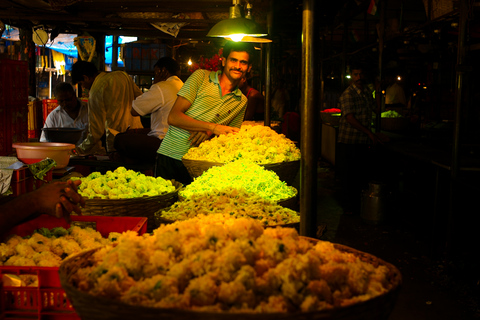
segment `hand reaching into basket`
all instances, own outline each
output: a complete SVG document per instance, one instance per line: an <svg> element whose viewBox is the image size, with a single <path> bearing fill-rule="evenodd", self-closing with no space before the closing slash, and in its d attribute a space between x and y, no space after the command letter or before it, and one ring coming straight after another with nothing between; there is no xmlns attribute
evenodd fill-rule
<svg viewBox="0 0 480 320"><path fill-rule="evenodd" d="M204 141L208 139L213 135L211 134L218 135L223 134L234 133L238 132L240 129L233 127L221 125L219 124L215 124L212 130L213 131L195 131L191 132L189 139L191 145L196 147L198 146Z"/></svg>
<svg viewBox="0 0 480 320"><path fill-rule="evenodd" d="M70 214L74 212L81 215L81 207L85 207L85 201L82 196L77 193L77 188L81 181L79 180L74 181L70 180L66 182L52 182L44 185L38 189L26 194L19 196L8 202L0 206L0 237L6 232L19 223L32 218L39 214L45 213L59 218L63 218L70 224Z"/></svg>
<svg viewBox="0 0 480 320"><path fill-rule="evenodd" d="M45 213L55 216L58 218L63 218L70 224L70 213L74 212L77 214L81 215L81 207L85 207L85 201L82 196L78 192L77 187L81 184L81 180L69 180L66 182L52 182L37 190L37 194L35 195L38 199L38 212Z"/></svg>

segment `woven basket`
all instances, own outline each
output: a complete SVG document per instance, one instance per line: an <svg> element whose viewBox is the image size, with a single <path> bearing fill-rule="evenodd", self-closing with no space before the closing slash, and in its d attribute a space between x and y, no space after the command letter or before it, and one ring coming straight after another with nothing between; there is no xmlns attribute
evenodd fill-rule
<svg viewBox="0 0 480 320"><path fill-rule="evenodd" d="M286 162L267 164L261 164L265 169L274 171L279 177L281 181L285 181L288 185L292 185L296 177L300 167L300 160ZM182 157L182 161L189 173L192 178L195 178L199 176L204 172L210 168L214 166L222 166L223 163L205 161L197 160L183 159Z"/></svg>
<svg viewBox="0 0 480 320"><path fill-rule="evenodd" d="M386 320L393 309L401 284L401 274L396 267L382 260L371 255L339 244L335 244L336 248L342 251L351 253L357 256L362 260L376 266L383 265L389 269L389 279L390 289L383 294L363 302L356 303L348 306L319 311L292 313L266 313L250 314L242 313L198 312L187 310L153 308L149 307L133 306L118 301L95 296L79 290L69 279L80 269L90 266L90 258L99 248L84 252L64 260L59 269L60 282L75 310L82 319L97 320L129 320L133 319L152 320L188 320L192 319L207 320L309 320L327 319L332 320L356 320L360 319L377 320ZM315 243L317 239L307 239Z"/></svg>
<svg viewBox="0 0 480 320"><path fill-rule="evenodd" d="M297 198L298 192L296 188L290 186L289 188L294 189L295 194L292 197L280 200L277 201L277 204L289 209L296 210L297 204ZM178 199L179 201L183 201L187 198L183 197L179 192L178 195Z"/></svg>
<svg viewBox="0 0 480 320"><path fill-rule="evenodd" d="M182 184L172 179L172 183L175 187L175 191L163 195L148 197L125 199L86 199L86 206L82 210L82 215L109 216L119 216L142 217L148 217L147 228L147 232L152 232L155 227L154 213L160 209L168 207L178 200L178 192L181 188Z"/></svg>
<svg viewBox="0 0 480 320"><path fill-rule="evenodd" d="M320 112L322 122L325 124L327 124L333 126L338 126L340 121L341 115L340 113L336 113Z"/></svg>
<svg viewBox="0 0 480 320"><path fill-rule="evenodd" d="M404 130L408 125L408 121L410 121L406 118L400 117L396 118L381 118L381 128L382 130L393 131L397 131Z"/></svg>

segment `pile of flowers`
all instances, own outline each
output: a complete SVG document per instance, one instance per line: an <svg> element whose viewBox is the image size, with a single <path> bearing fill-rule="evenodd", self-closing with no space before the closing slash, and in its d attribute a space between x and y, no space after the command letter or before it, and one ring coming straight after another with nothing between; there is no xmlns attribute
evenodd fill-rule
<svg viewBox="0 0 480 320"><path fill-rule="evenodd" d="M125 304L150 307L199 311L198 317L202 318L202 312L270 313L281 312L292 312L292 318L308 318L294 313L344 307L370 299L386 292L392 287L388 278L390 269L385 265L376 265L363 261L356 255L338 250L332 243L324 241L312 242L299 236L294 228L263 228L260 222L253 219L226 219L220 215L208 215L161 226L150 235L139 236L130 230L122 234L116 246L108 246L97 251L70 271L68 282L82 291L95 296L114 300Z"/></svg>
<svg viewBox="0 0 480 320"><path fill-rule="evenodd" d="M268 226L280 225L300 222L300 216L296 211L283 207L275 202L264 199L254 193L250 193L243 189L230 187L232 188L226 188L221 191L214 191L209 193L195 194L183 201L178 201L168 208L160 210L155 214L166 220L174 221L190 219L199 215L221 214L227 217L238 218L244 218L249 217L261 221L263 225Z"/></svg>
<svg viewBox="0 0 480 320"><path fill-rule="evenodd" d="M72 180L79 179L82 181L78 189L79 193L84 197L90 199L96 198L105 199L120 199L135 198L147 196L156 196L166 194L175 191L175 187L170 180L166 180L160 177L156 177L147 176L141 173L132 170L128 170L124 167L119 167L114 171L108 171L103 175L99 172L93 172L86 177L76 178L72 178Z"/></svg>
<svg viewBox="0 0 480 320"><path fill-rule="evenodd" d="M219 49L218 53L214 55L210 58L206 58L202 56L200 58L198 63L194 63L189 69L189 72L193 73L195 70L199 69L203 69L207 70L216 71L220 69L221 61L223 52L223 48Z"/></svg>
<svg viewBox="0 0 480 320"><path fill-rule="evenodd" d="M397 112L393 110L389 110L389 111L382 112L381 115L382 118L399 118L403 117L402 115Z"/></svg>
<svg viewBox="0 0 480 320"><path fill-rule="evenodd" d="M324 113L341 113L341 109L337 108L328 108L330 109L325 109L320 112Z"/></svg>
<svg viewBox="0 0 480 320"><path fill-rule="evenodd" d="M216 190L220 191L229 188L240 188L246 190L247 192L256 194L262 198L272 201L277 201L287 199L296 195L297 191L294 187L289 186L283 181L281 181L276 173L250 161L244 159L228 163L222 166L215 166L210 168L183 189L179 191L179 195L185 198L189 198L196 194L212 193Z"/></svg>
<svg viewBox="0 0 480 320"><path fill-rule="evenodd" d="M245 159L255 163L262 164L277 163L300 160L300 151L291 140L285 137L285 135L276 133L274 130L267 126L261 126L243 125L239 132L214 137L210 140L206 140L197 147L190 148L184 157L186 159L225 163L241 159Z"/></svg>
<svg viewBox="0 0 480 320"><path fill-rule="evenodd" d="M85 251L110 244L118 239L120 233L114 232L110 233L108 239L103 237L99 232L89 227L84 229L77 226L73 226L68 229L60 227L50 229L46 228L42 228L37 230L30 236L23 238L17 235L13 235L4 243L0 243L0 265L11 266L29 266L58 267L66 257Z"/></svg>

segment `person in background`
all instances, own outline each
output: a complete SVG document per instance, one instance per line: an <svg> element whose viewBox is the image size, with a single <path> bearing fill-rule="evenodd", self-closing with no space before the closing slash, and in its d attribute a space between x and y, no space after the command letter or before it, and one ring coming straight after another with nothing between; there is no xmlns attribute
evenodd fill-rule
<svg viewBox="0 0 480 320"><path fill-rule="evenodd" d="M264 120L264 114L265 100L263 95L257 90L250 85L249 81L249 77L247 74L240 82L239 87L244 95L247 97L247 106L245 114L244 121L260 121Z"/></svg>
<svg viewBox="0 0 480 320"><path fill-rule="evenodd" d="M285 113L289 108L290 104L290 96L285 86L285 79L278 79L277 85L272 94L271 107L272 105L272 119L280 121Z"/></svg>
<svg viewBox="0 0 480 320"><path fill-rule="evenodd" d="M345 214L359 213L360 207L361 191L368 183L372 172L369 146L382 143L379 137L371 131L372 113L380 111L376 103L371 92L366 85L365 77L363 67L359 65L353 65L351 68L351 83L342 94L339 99L340 107L342 111L342 115L339 122L339 131L337 140L339 169L342 191L342 204Z"/></svg>
<svg viewBox="0 0 480 320"><path fill-rule="evenodd" d="M88 131L88 109L87 104L76 97L75 91L72 85L66 82L62 82L57 84L54 90L54 94L59 105L55 109L50 112L45 121L44 128L78 128L83 130L81 137L77 144L84 140ZM40 138L40 142L47 142L44 131L42 131Z"/></svg>
<svg viewBox="0 0 480 320"><path fill-rule="evenodd" d="M80 154L92 154L100 147L102 135L106 134L106 149L108 153L115 151L114 146L114 137L117 132L124 132L129 128L133 129L142 128L140 119L131 115L130 110L134 99L143 93L135 84L130 76L126 73L122 71L117 71L109 72L99 71L93 63L85 61L77 61L72 67L72 81L74 85L78 83L83 87L89 90L88 111L89 109L89 128L87 136L83 142L76 148L76 152ZM113 129L113 132L107 129Z"/></svg>
<svg viewBox="0 0 480 320"><path fill-rule="evenodd" d="M77 193L77 188L80 184L82 180L69 180L66 182L59 181L48 183L33 191L16 197L0 206L0 237L10 230L14 226L26 220L32 219L38 214L47 214L61 218L63 217L70 224L70 213L74 212L81 215L81 208L85 206L85 201L82 196Z"/></svg>
<svg viewBox="0 0 480 320"><path fill-rule="evenodd" d="M398 112L403 115L403 111L407 104L405 94L403 89L398 83L397 79L397 75L392 71L387 71L385 77L385 83L386 87L385 92L385 110L394 110Z"/></svg>
<svg viewBox="0 0 480 320"><path fill-rule="evenodd" d="M181 160L190 147L198 145L213 134L218 135L238 132L243 120L247 102L246 98L238 87L240 81L251 68L254 52L253 44L249 43L227 41L223 50L222 69L217 72L200 69L196 70L187 80L178 93L177 99L168 117L169 129L158 150L155 175L168 179L174 179L184 184L190 183L192 179Z"/></svg>
<svg viewBox="0 0 480 320"><path fill-rule="evenodd" d="M177 93L183 85L183 83L178 76L180 71L180 67L177 61L170 57L163 57L158 60L154 67L154 83L147 92L138 97L133 101L131 111L132 116L137 117L151 114L151 128L147 134L141 133L137 133L133 130L130 130L125 133L120 133L115 136L114 147L120 156L120 160L132 163L155 163L156 155L161 142L165 136L169 127L167 119L170 112L177 97Z"/></svg>

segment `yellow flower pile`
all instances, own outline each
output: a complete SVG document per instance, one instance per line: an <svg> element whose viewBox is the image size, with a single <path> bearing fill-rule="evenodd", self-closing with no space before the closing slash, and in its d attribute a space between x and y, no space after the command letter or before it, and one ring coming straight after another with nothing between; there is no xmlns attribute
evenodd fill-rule
<svg viewBox="0 0 480 320"><path fill-rule="evenodd" d="M206 140L197 147L190 148L188 152L184 155L184 159L224 163L230 162L239 159L246 159L259 164L279 163L283 162L300 160L300 150L296 147L294 143L283 135L277 133L269 127L257 125L243 125L238 133L233 133L217 136L210 140Z"/></svg>
<svg viewBox="0 0 480 320"><path fill-rule="evenodd" d="M0 265L11 266L31 266L54 267L60 266L62 260L68 256L109 244L117 240L121 233L111 232L106 240L99 232L89 227L84 229L73 225L70 229L65 229L60 227L51 229L42 228L33 232L31 236L23 238L17 235L13 235L4 243L0 243Z"/></svg>
<svg viewBox="0 0 480 320"><path fill-rule="evenodd" d="M122 233L117 245L99 249L85 261L81 261L81 266L72 273L68 281L80 290L94 296L110 299L131 305L201 311L246 313L299 312L315 311L350 305L367 300L386 292L392 287L388 279L389 268L383 264L377 266L363 261L353 254L336 249L332 243L324 241L312 242L299 236L294 228L264 228L258 220L244 218L226 219L220 215L208 215L161 226L152 233L141 236L131 232Z"/></svg>
<svg viewBox="0 0 480 320"><path fill-rule="evenodd" d="M114 171L108 171L103 175L98 172L93 172L86 177L71 179L80 179L82 182L79 187L79 193L84 197L90 199L96 198L107 199L120 199L135 198L147 196L156 196L166 194L175 191L175 187L170 180L166 180L160 177L156 177L147 176L141 173L132 170L128 170L124 167L119 167Z"/></svg>
<svg viewBox="0 0 480 320"><path fill-rule="evenodd" d="M276 173L250 161L242 159L227 163L221 166L215 166L210 168L183 189L179 191L179 195L185 198L189 198L197 194L210 193L213 191L223 190L229 188L241 188L262 198L267 200L274 201L284 200L295 196L297 192L295 188L287 185L284 181L281 181Z"/></svg>
<svg viewBox="0 0 480 320"><path fill-rule="evenodd" d="M208 215L209 214L222 214L228 217L238 218L243 217L248 217L259 220L265 226L269 226L296 223L300 222L300 216L296 211L286 208L271 201L266 200L255 194L249 193L242 189L228 188L221 191L204 194L193 195L185 201L178 201L168 208L162 209L155 214L164 219L173 221L190 219L200 214Z"/></svg>

